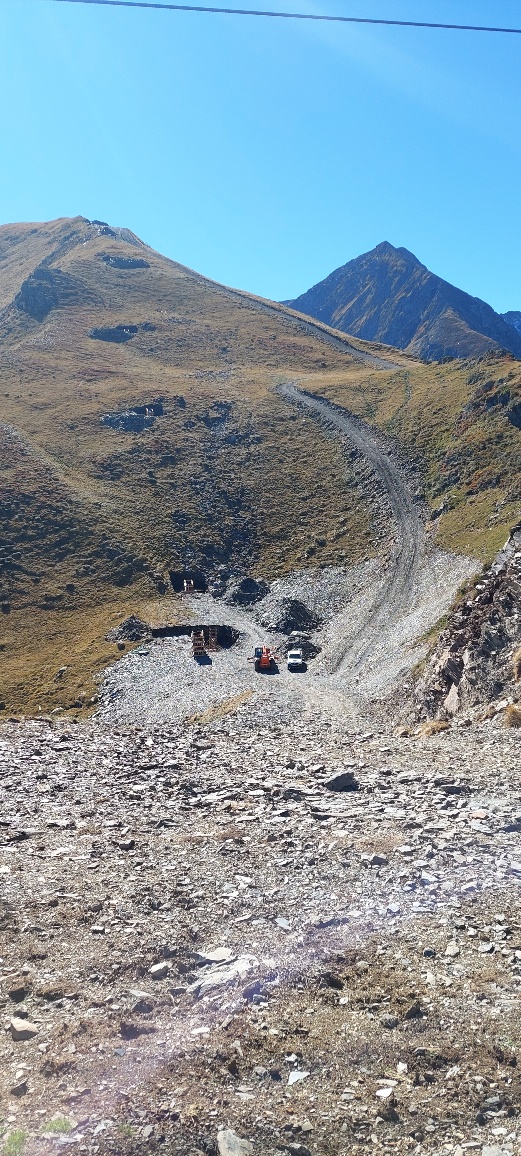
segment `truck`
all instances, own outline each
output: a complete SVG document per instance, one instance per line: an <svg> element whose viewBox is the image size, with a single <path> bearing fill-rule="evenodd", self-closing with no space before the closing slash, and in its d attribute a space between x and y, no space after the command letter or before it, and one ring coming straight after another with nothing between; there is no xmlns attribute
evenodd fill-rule
<svg viewBox="0 0 521 1156"><path fill-rule="evenodd" d="M260 645L255 647L253 657L250 661L254 661L256 672L264 672L275 669L278 657L268 645Z"/></svg>
<svg viewBox="0 0 521 1156"><path fill-rule="evenodd" d="M301 647L292 647L287 653L287 667L290 672L293 672L297 670L301 670L303 666L303 653Z"/></svg>

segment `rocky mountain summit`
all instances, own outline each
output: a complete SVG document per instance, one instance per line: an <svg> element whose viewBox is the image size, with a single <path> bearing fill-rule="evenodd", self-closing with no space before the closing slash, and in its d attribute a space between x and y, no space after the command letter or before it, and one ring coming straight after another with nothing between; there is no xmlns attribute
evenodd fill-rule
<svg viewBox="0 0 521 1156"><path fill-rule="evenodd" d="M383 342L430 361L450 357L473 357L494 349L508 350L517 357L521 357L521 337L510 317L499 315L486 303L469 295L432 273L407 249L383 242L374 249L340 267L308 291L285 304L345 332L367 340Z"/></svg>

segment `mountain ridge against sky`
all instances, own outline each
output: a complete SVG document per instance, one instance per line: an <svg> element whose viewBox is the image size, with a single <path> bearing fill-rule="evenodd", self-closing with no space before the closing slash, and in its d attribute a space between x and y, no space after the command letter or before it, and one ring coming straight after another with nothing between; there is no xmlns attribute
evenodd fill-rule
<svg viewBox="0 0 521 1156"><path fill-rule="evenodd" d="M384 342L427 360L439 360L445 357L472 357L497 349L507 350L521 359L521 336L515 324L496 312L485 302L464 292L431 272L411 251L384 241L368 252L339 267L311 289L285 304L345 332L366 340Z"/></svg>

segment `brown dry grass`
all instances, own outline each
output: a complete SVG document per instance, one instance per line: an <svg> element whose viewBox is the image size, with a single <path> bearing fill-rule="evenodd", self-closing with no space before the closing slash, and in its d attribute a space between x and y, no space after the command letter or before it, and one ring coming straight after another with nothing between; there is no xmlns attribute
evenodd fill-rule
<svg viewBox="0 0 521 1156"><path fill-rule="evenodd" d="M327 372L352 364L348 354L321 341L276 304L268 310L251 297L215 285L151 251L96 234L82 218L41 227L11 226L0 230L0 268L5 311L0 331L0 428L5 450L0 462L2 617L0 635L0 698L9 712L66 709L94 695L92 676L116 655L103 638L114 621L149 604L148 620L165 620L152 575L193 564L212 569L221 562L240 571L276 576L312 560L314 564L359 560L372 552L370 516L338 444L331 445L310 418L302 419L271 392L280 378ZM42 262L70 277L74 297L37 322L12 304L23 280ZM164 398L165 416L141 434L116 431L101 424L101 415L160 397ZM90 338L90 328L122 324L149 325L123 346ZM146 258L148 270L119 270L101 260L109 254ZM57 669L68 666L64 679L54 682Z"/></svg>
<svg viewBox="0 0 521 1156"><path fill-rule="evenodd" d="M404 446L420 467L425 480L424 491L428 505L440 513L434 524L436 540L443 548L470 555L488 563L504 543L521 513L521 462L519 454L519 430L507 418L508 407L521 402L521 364L512 357L491 355L477 361L455 360L446 364L421 364L413 361L395 373L371 372L330 376L320 392L392 435ZM511 401L503 401L508 393Z"/></svg>
<svg viewBox="0 0 521 1156"><path fill-rule="evenodd" d="M450 725L448 722L441 720L428 720L420 726L416 732L416 737L430 737L440 733L449 729Z"/></svg>
<svg viewBox="0 0 521 1156"><path fill-rule="evenodd" d="M207 725L236 712L241 706L250 700L253 694L253 690L246 690L209 708L203 712L194 714L185 720L188 725Z"/></svg>
<svg viewBox="0 0 521 1156"><path fill-rule="evenodd" d="M521 728L521 707L514 704L510 704L506 708L503 715L503 721L506 728Z"/></svg>

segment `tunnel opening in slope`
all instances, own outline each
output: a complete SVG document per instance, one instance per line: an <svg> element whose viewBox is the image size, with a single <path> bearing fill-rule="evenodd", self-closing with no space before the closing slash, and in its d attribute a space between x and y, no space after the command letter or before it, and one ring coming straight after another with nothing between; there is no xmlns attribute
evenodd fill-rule
<svg viewBox="0 0 521 1156"><path fill-rule="evenodd" d="M211 631L215 638L219 649L229 649L241 638L241 632L228 625L192 623L188 624L182 624L158 626L151 629L151 633L154 638L181 637L191 637L194 632L203 632L205 645L209 643Z"/></svg>
<svg viewBox="0 0 521 1156"><path fill-rule="evenodd" d="M173 590L177 593L191 592L200 593L205 593L208 588L207 580L204 574L198 570L182 570L178 571L170 571L170 579Z"/></svg>

